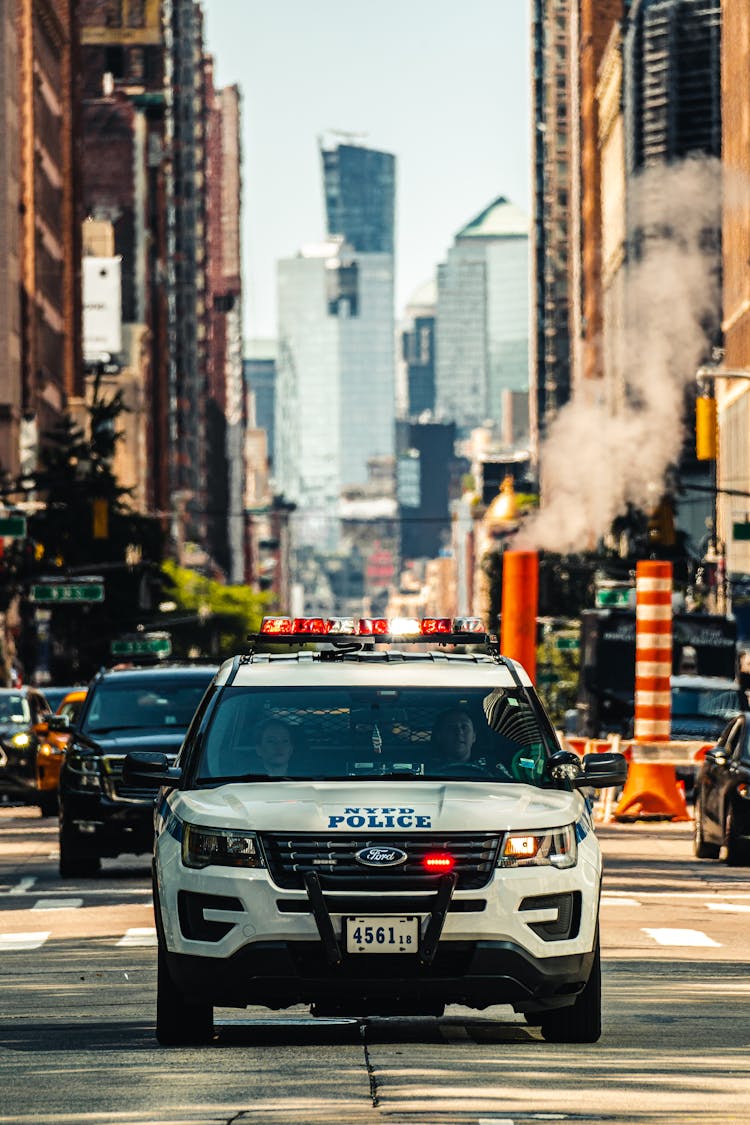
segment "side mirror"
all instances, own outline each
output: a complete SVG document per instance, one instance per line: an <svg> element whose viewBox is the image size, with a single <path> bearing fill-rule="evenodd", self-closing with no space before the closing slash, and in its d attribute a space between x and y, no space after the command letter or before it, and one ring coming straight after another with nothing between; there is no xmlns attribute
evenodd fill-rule
<svg viewBox="0 0 750 1125"><path fill-rule="evenodd" d="M46 721L48 731L60 733L70 733L72 724L68 715L64 715L50 714Z"/></svg>
<svg viewBox="0 0 750 1125"><path fill-rule="evenodd" d="M586 787L598 788L618 787L624 784L627 777L628 765L626 758L621 753L597 753L584 755L582 762L582 775L572 782L576 788Z"/></svg>
<svg viewBox="0 0 750 1125"><path fill-rule="evenodd" d="M133 751L125 756L122 775L123 781L126 785L143 785L157 787L164 785L174 785L181 777L181 770L171 765L170 758L165 754L157 752L141 751Z"/></svg>
<svg viewBox="0 0 750 1125"><path fill-rule="evenodd" d="M717 746L708 750L705 755L704 760L708 765L715 767L723 767L727 765L728 759L724 747Z"/></svg>

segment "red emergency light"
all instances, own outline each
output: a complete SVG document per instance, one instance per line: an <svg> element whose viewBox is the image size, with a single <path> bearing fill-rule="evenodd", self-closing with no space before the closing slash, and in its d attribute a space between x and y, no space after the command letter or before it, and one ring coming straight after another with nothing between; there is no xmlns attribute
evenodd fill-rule
<svg viewBox="0 0 750 1125"><path fill-rule="evenodd" d="M428 872L443 873L449 873L455 868L455 858L448 853L429 853L425 855L422 861L423 866Z"/></svg>
<svg viewBox="0 0 750 1125"><path fill-rule="evenodd" d="M422 619L409 617L383 618L363 618L357 619L342 617L331 618L313 617L268 616L263 618L259 634L268 637L341 640L348 638L397 639L404 641L450 638L450 644L469 634L478 640L485 635L485 628L481 619L464 617L448 618L426 618Z"/></svg>

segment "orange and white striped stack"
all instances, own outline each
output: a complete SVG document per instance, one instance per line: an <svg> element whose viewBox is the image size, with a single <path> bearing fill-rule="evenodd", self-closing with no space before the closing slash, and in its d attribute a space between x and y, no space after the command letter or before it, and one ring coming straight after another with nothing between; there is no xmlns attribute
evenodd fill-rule
<svg viewBox="0 0 750 1125"><path fill-rule="evenodd" d="M635 718L634 733L636 741L656 742L669 741L671 734L671 700L670 679L672 668L672 564L666 561L638 561L636 572L636 649L635 682Z"/></svg>

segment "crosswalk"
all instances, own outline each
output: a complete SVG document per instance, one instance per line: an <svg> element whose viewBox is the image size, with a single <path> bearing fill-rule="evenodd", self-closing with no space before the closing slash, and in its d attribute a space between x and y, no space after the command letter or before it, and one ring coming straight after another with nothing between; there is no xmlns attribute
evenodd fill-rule
<svg viewBox="0 0 750 1125"><path fill-rule="evenodd" d="M33 931L31 932L0 933L0 953L15 951L30 951L38 949L45 945L52 935L52 931ZM120 937L111 937L112 945L119 947L155 947L157 943L155 928L139 927L129 929Z"/></svg>
<svg viewBox="0 0 750 1125"><path fill-rule="evenodd" d="M156 932L152 925L135 925L136 922L151 922L153 917L150 892L140 895L137 902L115 904L104 895L93 894L87 889L79 895L45 892L29 893L30 888L24 887L21 893L0 892L0 952L37 950L56 937L73 937L80 932L75 920L96 913L101 923L94 927L95 934L106 944L122 948L147 948L156 946ZM605 891L601 899L602 928L606 938L608 921L613 926L626 924L647 939L652 948L667 947L678 949L720 949L724 943L711 934L711 919L718 923L719 916L750 914L750 892L738 892L731 895L709 895L704 892L644 892L637 895L622 891ZM705 916L705 929L699 920ZM118 921L123 928L117 933Z"/></svg>

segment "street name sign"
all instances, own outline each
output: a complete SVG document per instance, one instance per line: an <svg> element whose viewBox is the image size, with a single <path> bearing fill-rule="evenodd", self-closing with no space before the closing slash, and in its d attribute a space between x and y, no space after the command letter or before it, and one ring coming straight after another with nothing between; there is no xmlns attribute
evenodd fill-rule
<svg viewBox="0 0 750 1125"><path fill-rule="evenodd" d="M104 584L100 582L83 582L75 583L51 582L49 583L40 583L32 585L30 593L32 601L36 603L75 603L79 604L92 603L101 603L104 599Z"/></svg>

